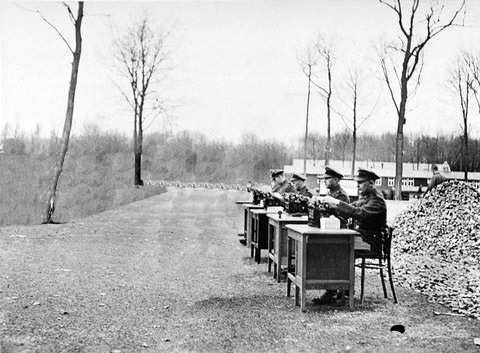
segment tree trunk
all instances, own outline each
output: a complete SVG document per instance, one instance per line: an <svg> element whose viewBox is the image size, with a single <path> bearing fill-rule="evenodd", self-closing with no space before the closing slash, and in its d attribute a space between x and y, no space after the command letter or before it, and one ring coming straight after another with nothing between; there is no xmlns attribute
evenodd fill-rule
<svg viewBox="0 0 480 353"><path fill-rule="evenodd" d="M77 17L75 23L75 27L76 47L73 53L73 58L71 76L68 97L67 108L59 156L54 169L52 182L47 193L46 203L43 216L43 223L51 223L55 207L57 188L59 179L63 166L68 147L73 118L74 104L80 59L82 47L81 29L81 25L83 17L83 2L79 2Z"/></svg>
<svg viewBox="0 0 480 353"><path fill-rule="evenodd" d="M137 152L136 151L134 155L135 159L135 185L138 186L142 186L143 184L143 182L141 178L141 160L142 154Z"/></svg>
<svg viewBox="0 0 480 353"><path fill-rule="evenodd" d="M310 99L311 81L311 65L309 65L308 82L307 102L306 111L306 127L305 131L304 148L304 170L303 172L305 176L307 173L306 169L307 151L308 128L309 116L309 103ZM314 160L315 158L315 148L313 152L314 156Z"/></svg>
<svg viewBox="0 0 480 353"><path fill-rule="evenodd" d="M325 149L325 166L329 165L330 156L331 144L331 106L330 108L331 100L332 89L331 86L331 80L332 80L330 68L328 70L329 86L329 90L327 98L327 139Z"/></svg>
<svg viewBox="0 0 480 353"><path fill-rule="evenodd" d="M469 156L469 152L468 133L467 126L465 126L464 133L464 137L465 151L464 156L465 162L463 163L464 165L464 178L465 182L468 182L468 174Z"/></svg>

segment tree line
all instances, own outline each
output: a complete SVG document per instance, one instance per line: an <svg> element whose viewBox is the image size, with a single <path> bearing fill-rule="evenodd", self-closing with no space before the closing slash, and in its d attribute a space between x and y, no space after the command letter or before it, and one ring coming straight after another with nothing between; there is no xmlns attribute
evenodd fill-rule
<svg viewBox="0 0 480 353"><path fill-rule="evenodd" d="M209 139L206 135L185 131L176 133L170 132L155 132L144 135L142 173L147 180L183 181L225 183L244 183L249 180L269 183L269 170L291 164L293 159L302 159L304 155L303 136L299 136L296 143L288 145L278 140L264 140L254 134L246 134L236 143ZM468 172L480 172L480 152L479 139L469 139L469 159L465 161L462 152L464 147L463 134L430 136L424 135L407 135L405 139L404 162L414 164L447 162L453 170L462 171L466 161ZM77 159L83 156L90 156L96 163L101 163L114 154L132 154L134 140L120 133L102 131L95 125L85 126L82 134L71 136L68 158ZM52 131L50 138L41 138L38 131L30 136L21 133L15 138L5 139L3 145L5 155L30 155L40 158L54 157L59 153L61 139ZM380 135L361 133L357 138L356 158L363 161L394 162L396 135L392 133L385 133ZM331 159L349 162L353 159L352 150L353 143L351 134L347 130L331 135ZM328 136L311 133L308 138L307 159L322 160Z"/></svg>

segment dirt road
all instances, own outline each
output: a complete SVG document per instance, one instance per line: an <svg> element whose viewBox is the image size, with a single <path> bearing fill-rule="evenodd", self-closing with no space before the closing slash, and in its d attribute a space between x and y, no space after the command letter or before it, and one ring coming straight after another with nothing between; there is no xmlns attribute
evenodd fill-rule
<svg viewBox="0 0 480 353"><path fill-rule="evenodd" d="M386 351L472 351L479 351L472 341L480 331L480 323L463 318L433 315L433 311L447 311L427 303L424 298L404 289L398 288L399 306L383 298L378 277L368 277L365 303L351 313L345 308L330 308L311 304L311 299L319 293L310 293L306 314L294 307L293 298L286 298L286 283L277 283L267 271L266 259L259 265L251 259L249 250L239 244L237 237L235 201L249 198L248 194L234 191L193 189L172 189L165 194L67 224L27 227L0 227L0 352L205 352ZM390 327L396 324L405 324L406 333L390 332Z"/></svg>

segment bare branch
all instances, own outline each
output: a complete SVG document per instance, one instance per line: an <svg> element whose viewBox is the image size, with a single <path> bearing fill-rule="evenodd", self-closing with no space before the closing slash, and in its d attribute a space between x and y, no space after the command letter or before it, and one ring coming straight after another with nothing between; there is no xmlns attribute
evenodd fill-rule
<svg viewBox="0 0 480 353"><path fill-rule="evenodd" d="M76 21L76 20L68 4L64 2L63 1L63 5L66 7L69 14L69 17L72 23L75 25Z"/></svg>
<svg viewBox="0 0 480 353"><path fill-rule="evenodd" d="M60 32L52 23L47 20L39 10L35 10L29 9L19 5L18 3L15 3L16 6L26 11L32 12L38 14L42 19L44 21L50 26L52 27L65 43L72 54L74 53L74 51L71 47L67 40L65 38ZM70 8L69 10L70 14L71 14Z"/></svg>

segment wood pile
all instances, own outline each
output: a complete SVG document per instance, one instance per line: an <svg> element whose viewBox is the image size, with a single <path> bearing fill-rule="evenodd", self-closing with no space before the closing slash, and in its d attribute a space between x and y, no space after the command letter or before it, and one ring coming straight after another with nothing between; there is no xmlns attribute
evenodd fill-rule
<svg viewBox="0 0 480 353"><path fill-rule="evenodd" d="M451 180L439 185L397 217L394 225L395 229L392 250L393 261L395 272L394 277L400 285L412 288L428 296L430 301L448 306L455 312L480 319L480 194L476 189L461 181Z"/></svg>

